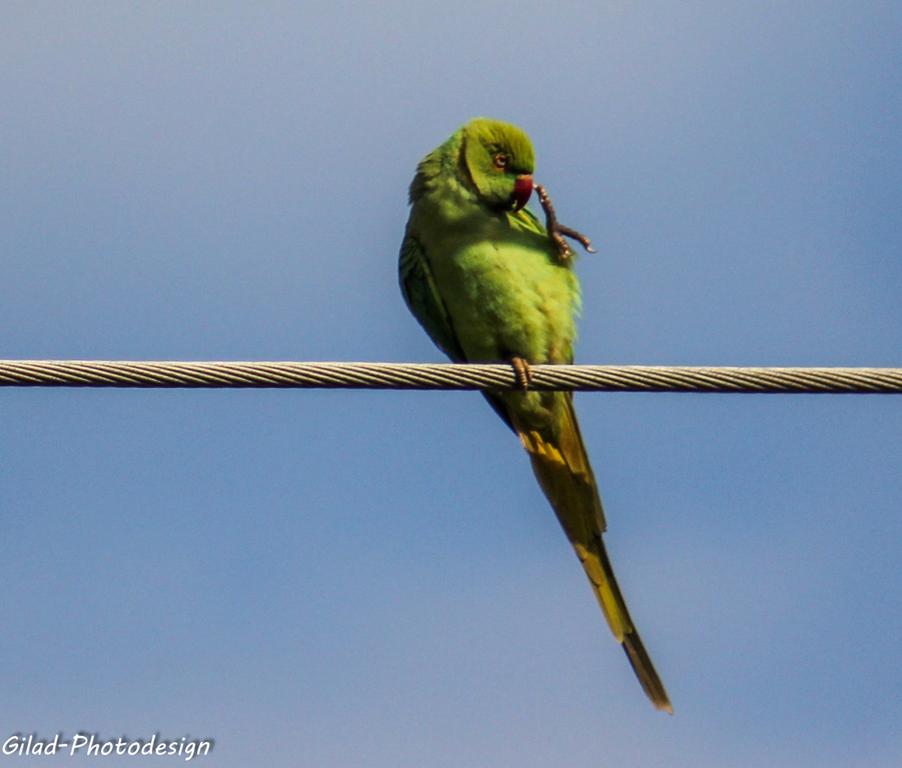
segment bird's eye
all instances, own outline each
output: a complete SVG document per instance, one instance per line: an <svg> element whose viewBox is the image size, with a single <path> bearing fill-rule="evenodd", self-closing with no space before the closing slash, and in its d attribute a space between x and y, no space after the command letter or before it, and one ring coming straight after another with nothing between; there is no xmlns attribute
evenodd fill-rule
<svg viewBox="0 0 902 768"><path fill-rule="evenodd" d="M505 169L509 162L509 158L505 153L499 153L494 156L493 161L495 167L499 169Z"/></svg>

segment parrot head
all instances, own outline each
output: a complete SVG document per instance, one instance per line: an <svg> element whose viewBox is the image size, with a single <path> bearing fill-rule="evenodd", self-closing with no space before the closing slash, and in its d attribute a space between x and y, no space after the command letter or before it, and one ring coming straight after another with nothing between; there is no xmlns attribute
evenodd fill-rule
<svg viewBox="0 0 902 768"><path fill-rule="evenodd" d="M520 210L527 202L533 190L534 152L530 139L522 129L507 123L486 118L475 118L463 127L463 164L473 183L480 198L491 208L506 210Z"/></svg>

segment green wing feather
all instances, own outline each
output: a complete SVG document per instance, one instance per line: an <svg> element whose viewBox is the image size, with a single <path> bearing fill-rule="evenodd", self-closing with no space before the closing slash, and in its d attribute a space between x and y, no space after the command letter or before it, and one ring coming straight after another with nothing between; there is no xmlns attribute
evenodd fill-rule
<svg viewBox="0 0 902 768"><path fill-rule="evenodd" d="M399 258L399 280L402 294L409 309L439 348L451 359L456 362L466 362L465 356L457 337L450 316L437 288L427 259L420 243L413 235L407 233L402 243Z"/></svg>
<svg viewBox="0 0 902 768"><path fill-rule="evenodd" d="M455 332L452 320L438 290L426 255L418 240L408 232L403 240L399 256L399 279L402 295L409 309L439 348L454 362L468 362ZM499 396L483 391L484 397L493 409L512 431L516 431L507 412L506 408Z"/></svg>

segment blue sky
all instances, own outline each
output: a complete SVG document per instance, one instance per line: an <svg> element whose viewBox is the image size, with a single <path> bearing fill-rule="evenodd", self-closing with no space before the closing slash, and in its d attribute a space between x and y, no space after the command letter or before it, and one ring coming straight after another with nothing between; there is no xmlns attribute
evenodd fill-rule
<svg viewBox="0 0 902 768"><path fill-rule="evenodd" d="M897 766L902 758L902 400L892 397L581 394L576 405L609 512L609 546L632 611L675 703L674 718L653 712L618 649L516 441L474 393L46 390L1 390L0 509L6 544L0 563L5 630L0 637L2 739L16 731L214 737L214 765L375 766ZM599 363L766 365L902 365L902 91L899 78L902 17L897 3L450 3L152 4L12 2L0 9L0 259L0 356L10 358L382 360L437 361L442 358L404 308L397 286L396 257L406 216L406 188L418 159L473 115L495 116L524 126L537 145L537 179L548 186L563 220L591 234L601 253L578 264L585 297L578 360Z"/></svg>

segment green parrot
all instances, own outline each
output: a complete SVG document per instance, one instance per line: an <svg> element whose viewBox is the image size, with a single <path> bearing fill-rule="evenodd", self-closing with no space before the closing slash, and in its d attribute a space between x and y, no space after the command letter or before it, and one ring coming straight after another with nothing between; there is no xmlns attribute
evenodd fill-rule
<svg viewBox="0 0 902 768"><path fill-rule="evenodd" d="M601 500L574 412L572 392L528 391L529 363L571 363L580 303L579 284L562 233L580 238L577 232L555 224L545 192L538 186L549 222L550 233L525 206L533 190L534 152L530 139L521 128L496 120L478 117L464 125L420 162L409 190L411 210L399 256L400 285L407 306L439 348L455 362L510 362L523 386L520 391L484 393L490 405L519 437L529 456L536 477L577 554L614 636L621 644L646 694L658 709L673 712L669 698L629 614L601 537L606 527Z"/></svg>

